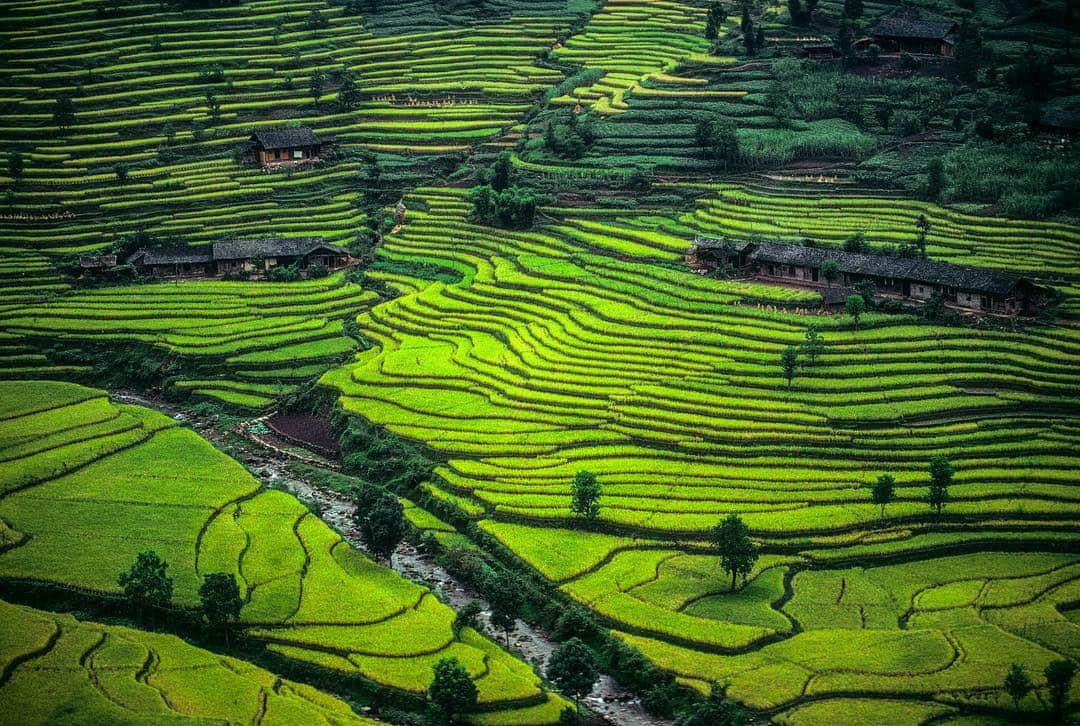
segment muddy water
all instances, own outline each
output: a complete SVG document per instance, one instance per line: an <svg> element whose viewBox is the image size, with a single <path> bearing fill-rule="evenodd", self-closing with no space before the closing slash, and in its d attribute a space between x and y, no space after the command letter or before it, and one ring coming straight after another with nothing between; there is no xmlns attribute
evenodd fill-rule
<svg viewBox="0 0 1080 726"><path fill-rule="evenodd" d="M313 485L287 471L284 464L292 454L309 463L321 457L316 454L298 451L293 454L294 445L270 448L264 436L256 436L247 431L247 422L240 427L242 433L255 445L241 457L248 467L265 485L286 490L314 506L320 517L341 534L353 547L364 548L354 521L355 504L337 492ZM472 600L478 600L486 608L486 604L476 591L456 578L411 544L402 542L391 558L391 567L407 579L427 585L445 602L457 610ZM607 722L621 726L664 726L672 722L648 714L637 697L604 673L592 693L583 701ZM113 400L152 408L190 426L204 438L220 443L226 434L215 421L202 419L159 399L129 391L112 391ZM509 649L542 671L557 645L542 631L519 620L509 638ZM491 627L489 619L490 611L486 609L480 613L479 628L499 644L506 645L505 632Z"/></svg>

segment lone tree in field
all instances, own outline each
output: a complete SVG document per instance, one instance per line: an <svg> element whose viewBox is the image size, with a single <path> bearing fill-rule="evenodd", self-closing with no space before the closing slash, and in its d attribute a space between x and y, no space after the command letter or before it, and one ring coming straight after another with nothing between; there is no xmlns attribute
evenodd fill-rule
<svg viewBox="0 0 1080 726"><path fill-rule="evenodd" d="M1033 689L1033 684L1024 669L1020 664L1013 663L1004 681L1004 688L1014 702L1014 707L1018 707L1021 700L1027 696Z"/></svg>
<svg viewBox="0 0 1080 726"><path fill-rule="evenodd" d="M915 224L917 230L916 243L921 258L927 258L926 242L927 236L932 227L932 223L924 214L920 213L917 218Z"/></svg>
<svg viewBox="0 0 1080 726"><path fill-rule="evenodd" d="M502 573L493 576L484 589L484 593L491 608L490 620L493 625L504 630L506 643L509 644L509 635L522 611L524 603L520 585L512 574Z"/></svg>
<svg viewBox="0 0 1080 726"><path fill-rule="evenodd" d="M211 627L220 628L224 636L227 648L229 640L229 623L239 617L243 603L235 575L231 573L212 573L205 576L199 590L201 609L202 613Z"/></svg>
<svg viewBox="0 0 1080 726"><path fill-rule="evenodd" d="M725 13L720 2L711 2L708 8L705 31L705 38L709 40L716 40L719 36L719 31L725 18Z"/></svg>
<svg viewBox="0 0 1080 726"><path fill-rule="evenodd" d="M361 100L361 94L354 74L348 71L344 71L341 76L338 92L337 104L340 111L348 111L357 107Z"/></svg>
<svg viewBox="0 0 1080 726"><path fill-rule="evenodd" d="M747 56L754 56L756 49L756 36L754 23L750 15L749 3L743 2L741 21L740 24Z"/></svg>
<svg viewBox="0 0 1080 726"><path fill-rule="evenodd" d="M783 374L787 381L787 386L790 390L793 378L794 378L798 370L798 349L794 346L786 346L781 354L780 362Z"/></svg>
<svg viewBox="0 0 1080 726"><path fill-rule="evenodd" d="M834 259L829 259L824 262L821 269L823 277L830 286L839 279L840 273L839 264Z"/></svg>
<svg viewBox="0 0 1080 726"><path fill-rule="evenodd" d="M927 499L928 504L933 508L938 516L942 515L942 510L948 499L948 488L955 473L955 469L948 458L943 455L937 455L931 461L929 466L930 484Z"/></svg>
<svg viewBox="0 0 1080 726"><path fill-rule="evenodd" d="M325 89L326 77L323 72L316 70L311 76L309 80L309 92L315 105L318 106Z"/></svg>
<svg viewBox="0 0 1080 726"><path fill-rule="evenodd" d="M125 162L118 162L113 166L114 173L120 186L123 187L126 183L129 173L129 168Z"/></svg>
<svg viewBox="0 0 1080 726"><path fill-rule="evenodd" d="M676 726L744 726L750 722L746 714L736 703L726 699L722 691L714 685L708 698L701 701L690 710L682 715L676 722Z"/></svg>
<svg viewBox="0 0 1080 726"><path fill-rule="evenodd" d="M357 498L356 522L364 545L376 558L387 560L404 537L405 529L402 504L394 495L382 488L370 485L363 488Z"/></svg>
<svg viewBox="0 0 1080 726"><path fill-rule="evenodd" d="M599 672L595 657L590 649L579 639L575 637L569 639L552 653L546 669L546 677L563 692L572 696L580 711L580 699L590 693L598 680Z"/></svg>
<svg viewBox="0 0 1080 726"><path fill-rule="evenodd" d="M22 154L17 150L10 150L7 158L8 170L8 175L17 182L22 178L24 171L24 166Z"/></svg>
<svg viewBox="0 0 1080 726"><path fill-rule="evenodd" d="M809 360L810 365L815 365L818 359L824 352L824 343L816 328L812 326L807 329L805 336L805 341L801 347L801 351Z"/></svg>
<svg viewBox="0 0 1080 726"><path fill-rule="evenodd" d="M736 166L740 159L740 151L736 125L732 120L725 118L701 120L695 127L695 141L701 152L703 158L712 161L719 169L727 170Z"/></svg>
<svg viewBox="0 0 1080 726"><path fill-rule="evenodd" d="M758 557L758 549L749 538L748 529L739 516L732 513L711 531L711 542L719 558L722 570L731 574L732 579L731 590L735 590L737 577L741 575L745 581Z"/></svg>
<svg viewBox="0 0 1080 726"><path fill-rule="evenodd" d="M854 294L848 296L845 305L845 311L853 320L856 331L859 329L860 319L866 308L866 304L865 299L860 295Z"/></svg>
<svg viewBox="0 0 1080 726"><path fill-rule="evenodd" d="M1054 714L1063 720L1064 716L1072 681L1076 672L1076 666L1071 660L1057 660L1049 664L1044 671L1051 702L1051 707Z"/></svg>
<svg viewBox="0 0 1080 726"><path fill-rule="evenodd" d="M588 471L579 471L575 476L571 486L571 493L572 499L570 508L573 513L589 520L595 520L599 516L600 508L599 501L602 489L595 475Z"/></svg>
<svg viewBox="0 0 1080 726"><path fill-rule="evenodd" d="M142 620L146 608L163 608L170 604L173 591L173 579L165 574L169 565L153 551L145 551L138 554L135 562L129 571L121 574L117 581L129 603L136 609L139 619Z"/></svg>
<svg viewBox="0 0 1080 726"><path fill-rule="evenodd" d="M465 668L461 665L456 657L444 657L438 661L433 670L433 679L428 689L428 694L431 700L440 710L448 723L455 715L464 713L476 705L478 697L478 689Z"/></svg>
<svg viewBox="0 0 1080 726"><path fill-rule="evenodd" d="M69 95L60 95L56 100L53 111L53 123L62 131L66 130L75 124L75 113L73 101Z"/></svg>
<svg viewBox="0 0 1080 726"><path fill-rule="evenodd" d="M871 498L873 503L880 506L881 520L884 521L886 505L893 500L895 492L895 480L891 475L885 474L878 477L872 488Z"/></svg>

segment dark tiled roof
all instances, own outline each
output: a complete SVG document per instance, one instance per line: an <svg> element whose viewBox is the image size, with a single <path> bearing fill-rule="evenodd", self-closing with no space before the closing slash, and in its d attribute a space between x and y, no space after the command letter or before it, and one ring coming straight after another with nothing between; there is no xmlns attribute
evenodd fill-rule
<svg viewBox="0 0 1080 726"><path fill-rule="evenodd" d="M1080 130L1080 113L1054 110L1044 112L1040 120L1040 124L1045 127L1065 129Z"/></svg>
<svg viewBox="0 0 1080 726"><path fill-rule="evenodd" d="M117 263L117 255L105 255L103 256L83 256L79 258L79 263L82 268L91 268L114 267Z"/></svg>
<svg viewBox="0 0 1080 726"><path fill-rule="evenodd" d="M694 239L693 246L699 249L717 249L729 251L733 255L743 253L754 244L752 242L696 236Z"/></svg>
<svg viewBox="0 0 1080 726"><path fill-rule="evenodd" d="M264 238L231 240L213 243L213 259L220 260L250 259L258 256L271 257L282 257L303 256L319 248L323 248L340 253L345 253L344 249L326 244L318 237L304 237L300 238Z"/></svg>
<svg viewBox="0 0 1080 726"><path fill-rule="evenodd" d="M753 261L796 266L820 267L829 259L835 260L841 272L856 275L901 279L967 290L998 294L1005 294L1011 291L1022 278L1018 273L964 266L930 260L845 252L841 250L821 248L811 248L779 243L762 242L749 256Z"/></svg>
<svg viewBox="0 0 1080 726"><path fill-rule="evenodd" d="M918 39L945 40L957 25L954 21L942 18L929 18L912 13L899 12L878 22L871 31L871 35L877 37L909 38Z"/></svg>
<svg viewBox="0 0 1080 726"><path fill-rule="evenodd" d="M188 247L155 248L140 250L128 258L128 263L139 263L145 265L185 264L200 263L209 263L213 261L212 253L208 246L194 248Z"/></svg>
<svg viewBox="0 0 1080 726"><path fill-rule="evenodd" d="M286 128L256 131L251 138L263 149L269 150L321 145L322 141L311 129L303 127L299 128Z"/></svg>

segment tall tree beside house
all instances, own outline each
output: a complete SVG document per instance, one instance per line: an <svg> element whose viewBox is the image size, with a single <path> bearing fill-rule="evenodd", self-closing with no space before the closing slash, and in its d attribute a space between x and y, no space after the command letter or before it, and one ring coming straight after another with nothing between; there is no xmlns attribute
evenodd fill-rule
<svg viewBox="0 0 1080 726"><path fill-rule="evenodd" d="M809 16L804 10L801 0L788 0L787 6L792 25L802 26L807 24L809 20Z"/></svg>
<svg viewBox="0 0 1080 726"><path fill-rule="evenodd" d="M840 270L839 265L835 259L829 259L824 262L821 269L822 275L828 284L831 285L839 279L840 275Z"/></svg>
<svg viewBox="0 0 1080 726"><path fill-rule="evenodd" d="M229 639L229 623L239 618L243 604L235 574L231 573L210 573L205 576L199 590L201 612L211 627L220 629L224 637L227 648Z"/></svg>
<svg viewBox="0 0 1080 726"><path fill-rule="evenodd" d="M916 219L915 225L917 230L916 243L920 257L927 258L927 236L932 228L932 222L921 212Z"/></svg>
<svg viewBox="0 0 1080 726"><path fill-rule="evenodd" d="M871 499L874 504L880 506L880 519L884 521L886 505L890 503L893 499L895 494L895 479L890 475L884 474L879 476L872 488Z"/></svg>
<svg viewBox="0 0 1080 726"><path fill-rule="evenodd" d="M714 40L718 39L720 29L726 16L721 2L711 2L708 7L705 31L705 38L709 40Z"/></svg>
<svg viewBox="0 0 1080 726"><path fill-rule="evenodd" d="M806 330L805 337L805 341L801 347L801 351L808 359L810 365L815 365L818 359L824 352L824 343L816 327L812 326Z"/></svg>
<svg viewBox="0 0 1080 726"><path fill-rule="evenodd" d="M433 679L428 689L428 696L439 709L445 720L449 722L456 716L466 712L476 705L478 698L478 689L466 670L454 656L441 658L433 668Z"/></svg>
<svg viewBox="0 0 1080 726"><path fill-rule="evenodd" d="M601 487L594 473L587 471L579 471L575 476L571 486L571 504L570 508L572 512L589 520L595 520L599 516L600 508L599 501L601 494Z"/></svg>
<svg viewBox="0 0 1080 726"><path fill-rule="evenodd" d="M969 16L961 21L957 34L957 40L955 48L955 60L958 74L962 81L971 83L977 79L978 73L985 61L985 54L981 32L975 22Z"/></svg>
<svg viewBox="0 0 1080 726"><path fill-rule="evenodd" d="M866 303L864 298L860 294L848 295L845 305L845 312L853 319L855 330L859 329L861 317L866 309Z"/></svg>
<svg viewBox="0 0 1080 726"><path fill-rule="evenodd" d="M854 61L855 55L855 48L854 44L855 40L854 33L851 26L851 22L845 17L841 22L839 30L836 37L835 45L835 49L845 66L849 65Z"/></svg>
<svg viewBox="0 0 1080 726"><path fill-rule="evenodd" d="M580 711L580 699L592 691L599 677L599 669L593 652L578 637L573 637L558 647L551 655L546 670L546 677L563 692L572 696Z"/></svg>
<svg viewBox="0 0 1080 726"><path fill-rule="evenodd" d="M758 557L758 550L749 537L749 529L737 514L731 514L717 525L710 533L710 541L720 560L721 569L732 576L731 591L735 590L737 577L741 575L745 581Z"/></svg>
<svg viewBox="0 0 1080 726"><path fill-rule="evenodd" d="M128 571L118 576L117 583L122 588L126 601L136 609L138 619L142 620L148 608L164 608L170 604L173 592L173 579L166 574L169 565L154 552L149 550L138 553L136 560Z"/></svg>
<svg viewBox="0 0 1080 726"><path fill-rule="evenodd" d="M52 117L54 125L62 131L69 129L74 124L76 119L74 105L71 97L66 94L59 95L54 104Z"/></svg>
<svg viewBox="0 0 1080 726"><path fill-rule="evenodd" d="M789 389L791 388L792 382L798 370L798 349L794 346L788 346L783 349L780 358L780 364Z"/></svg>
<svg viewBox="0 0 1080 726"><path fill-rule="evenodd" d="M928 503L939 517L948 499L948 490L956 470L949 459L943 455L936 455L930 462L929 469L930 483L927 498Z"/></svg>
<svg viewBox="0 0 1080 726"><path fill-rule="evenodd" d="M854 19L860 18L864 12L863 0L844 0L843 14L845 18Z"/></svg>

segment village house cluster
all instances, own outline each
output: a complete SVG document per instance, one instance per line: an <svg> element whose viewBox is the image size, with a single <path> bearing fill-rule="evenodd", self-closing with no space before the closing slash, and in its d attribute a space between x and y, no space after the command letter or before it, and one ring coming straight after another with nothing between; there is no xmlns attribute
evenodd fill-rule
<svg viewBox="0 0 1080 726"><path fill-rule="evenodd" d="M939 294L945 306L966 313L1005 316L1031 316L1045 304L1049 291L1014 272L964 266L930 260L848 252L839 249L811 247L773 242L740 242L697 236L686 254L687 265L696 272L705 273L727 270L740 277L819 290L826 304L841 303L846 295L865 283L873 283L876 295L916 303L925 302Z"/></svg>

